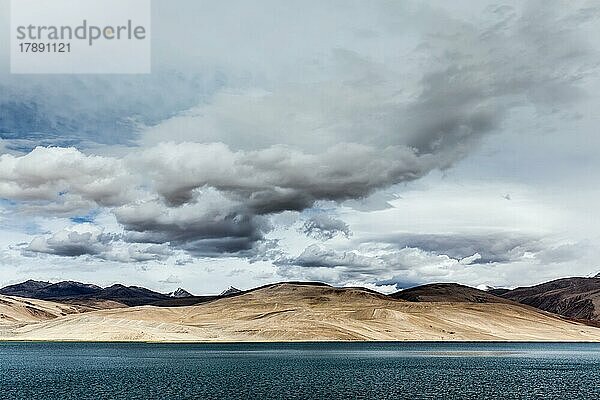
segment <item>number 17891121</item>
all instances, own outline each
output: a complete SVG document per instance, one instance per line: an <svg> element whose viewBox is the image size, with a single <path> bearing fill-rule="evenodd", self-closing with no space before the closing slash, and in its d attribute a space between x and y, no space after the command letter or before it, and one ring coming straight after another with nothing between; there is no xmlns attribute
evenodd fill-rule
<svg viewBox="0 0 600 400"><path fill-rule="evenodd" d="M19 49L21 53L71 53L71 43L44 43L28 42L19 43Z"/></svg>

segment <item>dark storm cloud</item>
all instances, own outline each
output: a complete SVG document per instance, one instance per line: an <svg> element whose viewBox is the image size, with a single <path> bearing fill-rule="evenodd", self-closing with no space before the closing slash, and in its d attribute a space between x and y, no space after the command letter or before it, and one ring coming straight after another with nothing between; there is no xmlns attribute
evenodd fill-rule
<svg viewBox="0 0 600 400"><path fill-rule="evenodd" d="M244 255L250 255L256 243L263 239L263 234L271 229L268 219L263 217L243 212L240 205L222 198L216 192L212 191L202 196L197 197L194 203L189 203L174 209L166 207L160 202L149 202L144 204L123 206L115 211L118 222L126 229L125 240L136 243L169 243L171 247L182 249L195 256Z"/></svg>
<svg viewBox="0 0 600 400"><path fill-rule="evenodd" d="M262 240L268 229L255 218L230 216L220 221L206 224L198 224L168 225L146 221L142 224L124 223L124 228L128 231L125 237L126 241L137 243L169 243L172 247L182 249L194 256L216 257L223 256L254 256L253 249L258 241Z"/></svg>

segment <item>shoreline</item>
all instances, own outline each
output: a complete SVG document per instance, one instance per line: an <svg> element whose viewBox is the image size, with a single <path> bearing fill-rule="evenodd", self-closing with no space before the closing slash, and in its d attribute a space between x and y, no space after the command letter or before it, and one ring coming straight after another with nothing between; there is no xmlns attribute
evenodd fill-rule
<svg viewBox="0 0 600 400"><path fill-rule="evenodd" d="M85 343L110 344L114 343L119 344L220 344L329 344L336 343L351 344L386 343L390 344L413 343L430 343L432 344L447 343L468 344L466 343L481 344L501 344L505 343L538 344L600 344L600 340L593 341L555 340L486 340L391 340L309 340L287 341L218 341L138 341L116 340L40 340L0 339L0 344L9 343Z"/></svg>

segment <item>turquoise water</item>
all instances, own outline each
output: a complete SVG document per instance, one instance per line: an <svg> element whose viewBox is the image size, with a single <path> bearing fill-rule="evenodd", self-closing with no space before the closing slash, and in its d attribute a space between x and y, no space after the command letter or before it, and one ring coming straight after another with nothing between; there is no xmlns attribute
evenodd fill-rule
<svg viewBox="0 0 600 400"><path fill-rule="evenodd" d="M0 399L210 399L215 398L284 399L492 399L501 398L524 399L600 399L600 344L414 343L319 343L297 344L168 344L0 343Z"/></svg>

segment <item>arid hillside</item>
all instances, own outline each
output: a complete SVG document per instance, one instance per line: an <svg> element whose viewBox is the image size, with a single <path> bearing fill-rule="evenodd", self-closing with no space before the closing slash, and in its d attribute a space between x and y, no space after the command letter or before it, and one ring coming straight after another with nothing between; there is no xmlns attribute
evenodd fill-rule
<svg viewBox="0 0 600 400"><path fill-rule="evenodd" d="M16 328L30 324L34 324L54 319L74 313L80 312L80 308L74 306L46 301L0 295L0 337Z"/></svg>
<svg viewBox="0 0 600 400"><path fill-rule="evenodd" d="M412 302L396 299L357 288L335 288L324 285L313 285L284 283L267 286L232 297L228 297L193 306L171 307L144 306L65 314L52 319L39 320L23 325L8 324L0 333L3 340L70 340L93 341L320 341L344 340L470 340L481 341L498 340L533 341L600 341L600 329L570 321L511 302L488 303L466 302Z"/></svg>
<svg viewBox="0 0 600 400"><path fill-rule="evenodd" d="M454 283L434 283L415 287L397 292L391 295L392 298L416 302L452 302L485 303L513 303L501 297L496 296L487 292L470 287Z"/></svg>
<svg viewBox="0 0 600 400"><path fill-rule="evenodd" d="M572 277L552 281L529 287L522 287L502 293L500 296L507 299L571 318L600 322L600 278L596 277L592 278Z"/></svg>

